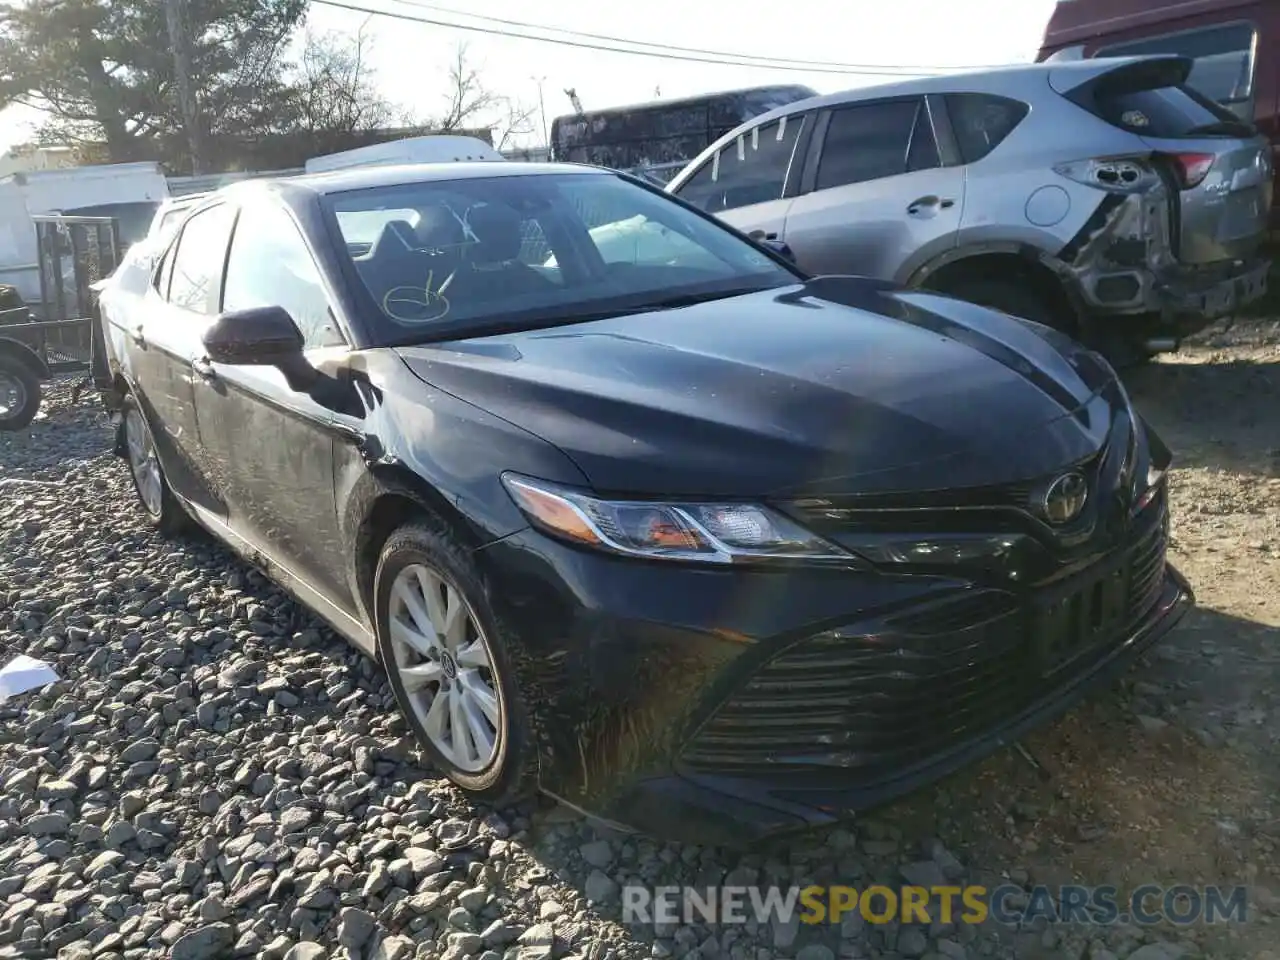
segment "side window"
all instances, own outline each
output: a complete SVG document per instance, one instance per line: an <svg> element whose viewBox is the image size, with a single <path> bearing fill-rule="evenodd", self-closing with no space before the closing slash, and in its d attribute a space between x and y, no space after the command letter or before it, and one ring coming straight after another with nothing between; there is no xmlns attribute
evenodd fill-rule
<svg viewBox="0 0 1280 960"><path fill-rule="evenodd" d="M700 207L707 212L714 213L781 198L797 141L806 120L805 115L797 115L756 127L742 134L712 157L676 194L683 199Z"/></svg>
<svg viewBox="0 0 1280 960"><path fill-rule="evenodd" d="M946 99L947 109L962 158L965 163L974 163L991 153L1021 122L1028 115L1029 107L1020 101L984 94L947 94Z"/></svg>
<svg viewBox="0 0 1280 960"><path fill-rule="evenodd" d="M815 187L820 190L895 176L914 170L939 166L938 154L924 101L918 98L850 106L833 111L824 140Z"/></svg>
<svg viewBox="0 0 1280 960"><path fill-rule="evenodd" d="M1160 54L1176 54L1192 58L1195 62L1186 85L1227 106L1249 103L1252 99L1255 62L1256 30L1249 23L1230 23L1108 46L1098 50L1095 55L1100 57Z"/></svg>
<svg viewBox="0 0 1280 960"><path fill-rule="evenodd" d="M296 225L285 210L271 203L259 203L243 208L232 239L221 308L226 311L266 306L280 306L287 310L301 330L307 347L335 346L345 343L334 319L319 271Z"/></svg>
<svg viewBox="0 0 1280 960"><path fill-rule="evenodd" d="M228 204L221 204L198 212L185 223L172 256L171 279L168 284L168 300L173 305L196 313L209 314L217 313L220 283L227 250L227 245L235 218L235 209Z"/></svg>

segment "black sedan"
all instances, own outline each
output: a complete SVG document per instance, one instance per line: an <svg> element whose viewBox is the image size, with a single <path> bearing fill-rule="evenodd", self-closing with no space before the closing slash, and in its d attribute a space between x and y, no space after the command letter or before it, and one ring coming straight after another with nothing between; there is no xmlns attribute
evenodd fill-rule
<svg viewBox="0 0 1280 960"><path fill-rule="evenodd" d="M409 725L440 771L480 802L500 805L538 788L610 822L715 844L836 819L914 788L994 749L1067 707L1166 633L1193 603L1190 588L1166 562L1168 452L1134 410L1113 371L1096 354L1045 328L963 302L860 278L803 277L784 258L659 191L615 173L572 166L486 162L376 168L231 186L197 207L155 265L102 295L115 387L109 396L145 515L165 533L194 520L263 568L349 640L381 661Z"/></svg>

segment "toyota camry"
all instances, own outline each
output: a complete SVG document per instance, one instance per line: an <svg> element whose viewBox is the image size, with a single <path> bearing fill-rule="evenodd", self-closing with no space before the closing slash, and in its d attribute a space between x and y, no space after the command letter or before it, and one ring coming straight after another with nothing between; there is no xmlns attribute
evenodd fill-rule
<svg viewBox="0 0 1280 960"><path fill-rule="evenodd" d="M689 205L615 172L566 165L464 162L371 168L233 185L198 204L140 282L108 284L101 303L114 383L107 396L144 515L164 534L195 521L263 569L382 667L407 722L435 767L479 803L501 805L538 789L619 826L713 844L831 821L899 795L992 751L1067 708L1165 634L1193 602L1188 584L1166 563L1168 451L1134 409L1112 369L1097 355L1050 329L962 301L861 278L803 276L780 248L758 245Z"/></svg>

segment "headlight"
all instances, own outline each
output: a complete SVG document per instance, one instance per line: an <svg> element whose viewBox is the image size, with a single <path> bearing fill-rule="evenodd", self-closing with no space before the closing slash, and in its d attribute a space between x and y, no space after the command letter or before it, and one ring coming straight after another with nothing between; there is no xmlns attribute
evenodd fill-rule
<svg viewBox="0 0 1280 960"><path fill-rule="evenodd" d="M502 478L505 487L531 523L548 534L567 541L626 556L722 564L794 560L856 563L853 556L773 511L759 505L740 503L683 503L606 500L542 481L507 473Z"/></svg>

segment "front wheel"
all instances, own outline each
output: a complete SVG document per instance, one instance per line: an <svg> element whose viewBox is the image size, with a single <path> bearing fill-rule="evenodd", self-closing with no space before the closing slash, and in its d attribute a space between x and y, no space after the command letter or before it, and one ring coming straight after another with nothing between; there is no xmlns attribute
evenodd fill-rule
<svg viewBox="0 0 1280 960"><path fill-rule="evenodd" d="M415 736L436 767L475 800L500 807L519 801L534 789L536 753L523 700L502 631L480 575L468 555L449 538L443 526L426 522L406 525L391 535L381 553L374 585L378 651L397 702Z"/></svg>
<svg viewBox="0 0 1280 960"><path fill-rule="evenodd" d="M22 430L33 421L40 407L42 396L40 381L33 371L15 357L0 354L0 431Z"/></svg>
<svg viewBox="0 0 1280 960"><path fill-rule="evenodd" d="M138 403L132 396L127 396L123 405L123 424L125 452L136 493L148 522L163 535L170 536L183 532L188 524L188 518L170 488L157 453L150 427Z"/></svg>

